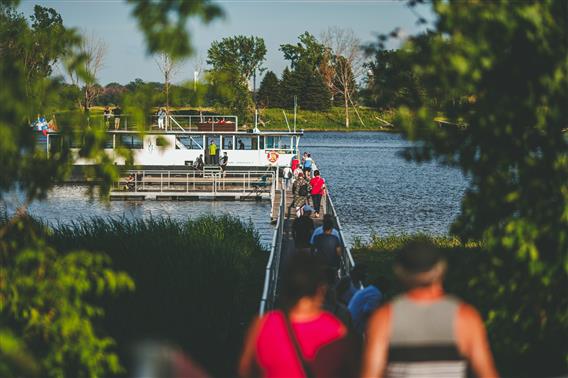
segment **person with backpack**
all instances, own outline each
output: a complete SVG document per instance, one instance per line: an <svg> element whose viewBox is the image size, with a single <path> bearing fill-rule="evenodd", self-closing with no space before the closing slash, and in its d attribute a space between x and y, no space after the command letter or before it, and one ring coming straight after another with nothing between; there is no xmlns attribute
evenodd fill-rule
<svg viewBox="0 0 568 378"><path fill-rule="evenodd" d="M294 182L292 189L293 195L293 199L292 206L294 206L297 216L301 216L303 206L307 203L307 199L310 191L309 183L305 179L303 173L299 173L298 178Z"/></svg>
<svg viewBox="0 0 568 378"><path fill-rule="evenodd" d="M289 167L285 167L283 170L282 177L283 175L283 180L284 188L287 190L289 190L291 178L293 177L293 172L291 168Z"/></svg>
<svg viewBox="0 0 568 378"><path fill-rule="evenodd" d="M254 322L248 332L239 365L239 377L358 377L358 345L346 326L334 315L322 309L328 286L326 282L326 272L315 257L301 252L291 256L284 268L281 285L281 298L284 309L271 311Z"/></svg>

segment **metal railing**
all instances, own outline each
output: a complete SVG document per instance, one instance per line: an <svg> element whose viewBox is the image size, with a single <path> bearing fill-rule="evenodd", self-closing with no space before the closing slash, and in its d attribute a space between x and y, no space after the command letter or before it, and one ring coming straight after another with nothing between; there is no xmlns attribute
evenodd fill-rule
<svg viewBox="0 0 568 378"><path fill-rule="evenodd" d="M340 243L342 247L342 252L340 266L340 274L342 277L348 275L351 271L355 264L355 263L350 250L346 243L339 218L337 215L331 196L328 189L326 189L326 213L332 215L335 221L340 238Z"/></svg>
<svg viewBox="0 0 568 378"><path fill-rule="evenodd" d="M262 315L266 312L273 309L276 300L280 262L285 219L285 190L279 189L280 193L281 193L276 228L273 235L269 259L266 266L264 284L259 310L259 314Z"/></svg>
<svg viewBox="0 0 568 378"><path fill-rule="evenodd" d="M250 193L258 194L265 193L273 196L277 182L275 172L269 171L236 171L232 170L223 172L218 170L133 170L129 170L118 180L113 185L112 192L137 193L149 192L170 193L206 192L217 193Z"/></svg>
<svg viewBox="0 0 568 378"><path fill-rule="evenodd" d="M158 127L158 115L147 115L145 119L144 131L197 131L200 126L210 127L213 132L218 127L220 132L225 131L228 126L233 131L238 131L238 117L231 115L199 116L201 115L167 115L164 121L164 130ZM141 119L128 114L121 114L117 117L113 115L106 117L104 115L98 114L89 116L86 121L88 126L105 128L111 131L141 131L138 126L137 122Z"/></svg>

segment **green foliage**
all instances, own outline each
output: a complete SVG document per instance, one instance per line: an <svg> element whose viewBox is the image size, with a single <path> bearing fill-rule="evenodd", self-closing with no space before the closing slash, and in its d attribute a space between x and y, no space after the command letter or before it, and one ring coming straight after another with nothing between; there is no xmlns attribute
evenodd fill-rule
<svg viewBox="0 0 568 378"><path fill-rule="evenodd" d="M226 217L205 217L180 223L167 219L153 219L148 221L117 219L111 220L95 219L57 228L50 239L61 250L80 248L103 251L112 257L114 265L119 269L127 271L136 281L137 291L104 300L106 315L104 322L105 328L117 340L121 353L126 357L129 351L129 342L146 338L166 340L180 346L215 376L233 376L245 328L258 309L258 299L261 294L264 269L268 255L261 247L258 236L251 225L243 225L237 218Z"/></svg>
<svg viewBox="0 0 568 378"><path fill-rule="evenodd" d="M94 321L105 313L100 306L92 304L91 299L106 294L115 294L135 287L128 274L110 269L110 259L104 255L74 250L61 254L55 251L54 246L46 242L47 229L28 218L24 217L3 222L0 231L0 333L3 337L0 346L0 371L3 375L34 374L49 376L97 376L120 372L122 368L114 351L114 340L95 331Z"/></svg>
<svg viewBox="0 0 568 378"><path fill-rule="evenodd" d="M266 51L264 40L261 38L252 36L248 37L240 35L232 37L224 38L220 41L214 41L208 51L207 63L213 65L213 70L234 72L240 76L244 82L252 77L256 70L260 69L262 64L265 59Z"/></svg>
<svg viewBox="0 0 568 378"><path fill-rule="evenodd" d="M159 52L164 52L173 58L181 58L190 55L194 52L187 27L187 23L191 17L197 17L206 24L223 15L222 9L208 0L194 0L190 1L180 0L174 0L162 2L157 2L150 0L126 0L133 5L133 13L138 23L139 27L146 37L148 54L153 54Z"/></svg>
<svg viewBox="0 0 568 378"><path fill-rule="evenodd" d="M279 107L281 99L280 98L281 94L279 81L275 74L271 71L267 71L260 85L257 97L258 102L263 106L268 107Z"/></svg>
<svg viewBox="0 0 568 378"><path fill-rule="evenodd" d="M224 38L220 41L214 41L208 51L207 63L214 66L208 76L212 87L209 96L219 108L225 108L238 116L242 123L246 122L251 117L253 106L252 96L248 89L248 80L260 70L266 54L266 47L262 38L252 36L248 37L239 35L232 37Z"/></svg>
<svg viewBox="0 0 568 378"><path fill-rule="evenodd" d="M424 91L416 75L412 70L412 61L408 52L403 49L399 50L377 50L373 61L369 63L369 68L372 73L367 88L369 95L368 104L381 109L385 109L396 108L403 105L412 108L416 108L424 97Z"/></svg>
<svg viewBox="0 0 568 378"><path fill-rule="evenodd" d="M294 104L293 96L297 96L298 106L303 109L310 110L316 110L325 111L330 109L331 105L331 94L328 88L325 84L321 75L317 71L313 71L307 64L299 64L294 71L285 70L282 76L281 87L282 96L281 101L283 107L292 108Z"/></svg>
<svg viewBox="0 0 568 378"><path fill-rule="evenodd" d="M562 132L568 118L568 68L566 39L568 4L561 0L514 2L456 2L434 1L433 6L438 17L435 30L427 41L410 39L408 49L414 52L413 71L428 88L433 88L454 98L468 98L466 105L460 108L444 105L441 110L452 119L461 120L462 127L441 127L433 121L437 109L425 100L415 112L401 107L401 120L409 138L423 141L407 153L409 157L417 160L434 159L459 167L470 179L470 186L463 199L461 212L451 230L465 240L483 240L490 257L480 266L477 276L468 281L470 290L487 295L484 304L489 309L487 323L500 363L499 367L504 375L521 376L565 375L568 371L568 297L564 295L568 282L568 140Z"/></svg>
<svg viewBox="0 0 568 378"><path fill-rule="evenodd" d="M104 197L118 174L118 168L102 149L106 136L104 130L94 124L89 127L89 113L68 112L56 120L51 116L56 109L68 108L70 95L77 89L62 84L60 78L51 77L55 63L64 65L65 71L76 76L83 82L93 82L84 65L87 57L80 51L81 39L76 31L65 27L61 16L53 9L36 6L30 24L16 10L19 1L0 0L0 167L0 202L7 192L17 188L25 194L25 203L15 215L0 223L0 376L102 376L121 371L117 355L113 351L114 340L103 335L93 320L103 315L102 309L93 303L97 297L132 288L133 284L128 275L109 269L110 261L105 255L79 251L61 254L48 242L45 228L30 221L25 215L27 203L44 197L53 184L61 181L69 175L73 160L69 142L80 143L79 156L93 162L85 172L100 179L100 195ZM150 51L165 51L177 57L191 51L185 23L192 14L208 22L221 13L219 9L206 0L161 2L135 1L134 12L148 39ZM38 114L57 122L60 132L54 139L54 147L47 158L45 151L36 148L34 138L38 134L29 127ZM125 101L130 110L143 114L139 105L149 104L138 93L137 102ZM176 23L172 26L169 21L176 16Z"/></svg>
<svg viewBox="0 0 568 378"><path fill-rule="evenodd" d="M285 59L290 61L292 70L302 65L305 65L314 71L318 70L324 58L324 54L326 50L325 46L318 41L313 35L306 31L297 38L301 41L296 44L286 44L280 45L280 49L283 53Z"/></svg>

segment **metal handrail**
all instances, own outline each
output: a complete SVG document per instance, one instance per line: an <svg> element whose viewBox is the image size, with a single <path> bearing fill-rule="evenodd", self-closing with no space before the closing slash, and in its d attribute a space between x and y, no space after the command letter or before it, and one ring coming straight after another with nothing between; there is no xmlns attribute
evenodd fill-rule
<svg viewBox="0 0 568 378"><path fill-rule="evenodd" d="M212 193L222 192L241 193L246 193L252 190L269 193L274 196L277 180L275 172L259 171L240 171L210 172L194 170L127 170L121 178L115 182L114 191L145 192L174 192L178 193L196 191L196 184L208 187ZM268 176L270 177L262 182L270 182L270 188L260 188L254 188L254 184L259 183L262 178ZM125 176L133 175L133 181L129 181Z"/></svg>
<svg viewBox="0 0 568 378"><path fill-rule="evenodd" d="M277 225L273 235L269 259L266 266L264 284L262 295L259 308L259 315L263 315L269 310L273 309L275 304L278 280L283 235L285 218L285 191L281 189L278 191L281 193Z"/></svg>
<svg viewBox="0 0 568 378"><path fill-rule="evenodd" d="M340 238L340 242L342 246L342 251L340 272L341 276L349 275L350 272L355 265L355 263L350 250L346 243L341 224L338 217L330 194L328 189L326 189L326 212L333 216L335 220Z"/></svg>

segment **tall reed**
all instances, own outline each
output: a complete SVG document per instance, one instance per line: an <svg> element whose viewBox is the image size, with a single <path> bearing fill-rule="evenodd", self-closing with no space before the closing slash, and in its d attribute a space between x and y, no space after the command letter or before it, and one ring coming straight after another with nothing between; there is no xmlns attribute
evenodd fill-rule
<svg viewBox="0 0 568 378"><path fill-rule="evenodd" d="M235 218L228 216L219 217L207 216L181 223L163 217L148 220L106 219L96 218L58 227L53 231L52 242L62 250L81 248L104 252L112 258L114 268L127 271L136 282L136 291L114 298L105 298L103 305L106 310L103 326L118 343L122 355L127 356L130 348L134 343L148 338L167 341L180 346L211 373L218 376L231 376L235 374L235 367L245 328L256 312L262 288L263 274L267 256L260 243L258 235L251 224L245 225Z"/></svg>

